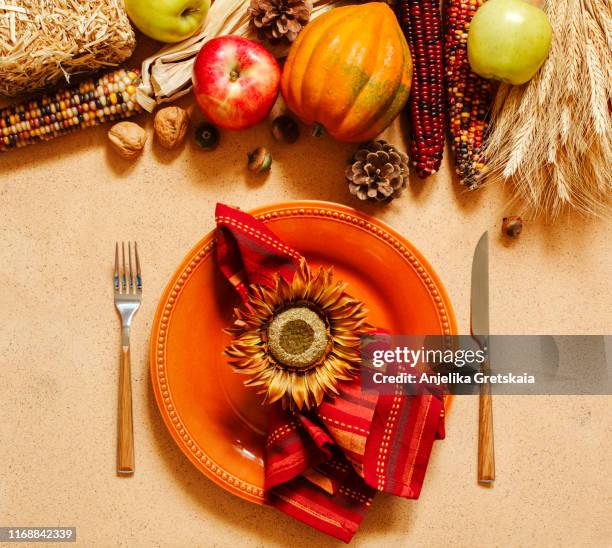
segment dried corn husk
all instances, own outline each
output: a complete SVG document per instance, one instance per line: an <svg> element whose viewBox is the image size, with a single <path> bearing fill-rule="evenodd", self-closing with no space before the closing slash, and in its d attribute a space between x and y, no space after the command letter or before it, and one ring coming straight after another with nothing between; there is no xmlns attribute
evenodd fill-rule
<svg viewBox="0 0 612 548"><path fill-rule="evenodd" d="M501 180L512 185L515 200L523 202L535 213L553 218L567 208L574 209L584 214L606 214L612 191L612 0L546 0L543 7L553 26L553 42L546 62L533 79L523 86L501 85L497 94L492 115L493 128L484 153L489 159L489 181Z"/></svg>
<svg viewBox="0 0 612 548"><path fill-rule="evenodd" d="M121 0L0 0L0 94L14 95L47 87L64 78L68 81L71 74L117 65L129 57L135 48L135 37Z"/></svg>
<svg viewBox="0 0 612 548"><path fill-rule="evenodd" d="M178 44L165 47L156 54L144 61L142 67L142 83L137 92L137 100L147 111L153 111L157 104L172 101L190 92L193 66L195 57L205 42L215 37L223 35L238 35L258 41L256 32L249 24L248 8L251 0L216 0L210 9L201 31L196 35ZM333 7L348 3L343 0L314 0L311 20ZM278 57L286 54L289 46L282 45L270 46L270 50Z"/></svg>

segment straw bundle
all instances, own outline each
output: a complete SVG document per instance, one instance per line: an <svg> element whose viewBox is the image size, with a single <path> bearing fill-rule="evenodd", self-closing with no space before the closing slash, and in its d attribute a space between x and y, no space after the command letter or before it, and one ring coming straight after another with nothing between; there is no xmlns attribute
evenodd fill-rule
<svg viewBox="0 0 612 548"><path fill-rule="evenodd" d="M0 94L12 95L44 88L55 83L63 77L68 81L71 74L90 71L103 67L114 66L128 58L134 50L135 38L121 0L0 0Z"/></svg>

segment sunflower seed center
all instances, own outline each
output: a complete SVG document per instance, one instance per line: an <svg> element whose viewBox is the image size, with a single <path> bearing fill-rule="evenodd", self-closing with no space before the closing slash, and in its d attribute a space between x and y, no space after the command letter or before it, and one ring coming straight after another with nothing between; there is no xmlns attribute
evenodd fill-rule
<svg viewBox="0 0 612 548"><path fill-rule="evenodd" d="M279 341L284 350L291 354L300 354L306 351L311 345L314 339L314 330L307 322L301 319L295 319L287 322L282 326Z"/></svg>
<svg viewBox="0 0 612 548"><path fill-rule="evenodd" d="M268 344L269 350L275 359L280 363L291 368L304 369L312 365L324 355L328 343L329 337L325 323L316 312L304 306L296 306L282 311L274 317L268 328Z"/></svg>

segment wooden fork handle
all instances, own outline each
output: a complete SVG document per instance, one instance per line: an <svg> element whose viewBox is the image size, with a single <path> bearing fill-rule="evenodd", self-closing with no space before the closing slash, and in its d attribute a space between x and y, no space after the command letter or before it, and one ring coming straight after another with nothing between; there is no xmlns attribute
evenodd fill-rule
<svg viewBox="0 0 612 548"><path fill-rule="evenodd" d="M122 350L120 367L119 396L118 448L117 473L121 475L131 475L134 471L134 449L133 428L132 405L131 374L131 367L129 347L123 346Z"/></svg>
<svg viewBox="0 0 612 548"><path fill-rule="evenodd" d="M478 482L484 484L490 484L494 482L495 478L494 444L493 429L492 402L491 387L489 383L480 384L479 411L479 438L478 461ZM489 373L488 363L483 368L483 372Z"/></svg>

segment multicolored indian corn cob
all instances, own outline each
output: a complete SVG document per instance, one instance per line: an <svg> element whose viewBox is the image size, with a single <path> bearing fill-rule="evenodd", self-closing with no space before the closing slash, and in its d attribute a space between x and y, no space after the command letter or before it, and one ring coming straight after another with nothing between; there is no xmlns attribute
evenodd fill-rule
<svg viewBox="0 0 612 548"><path fill-rule="evenodd" d="M443 55L443 38L442 23L439 0L398 0L396 7L396 14L409 45L414 66L411 93L408 106L411 127L409 149L412 162L418 175L424 178L438 171L443 156L445 137L445 107Z"/></svg>
<svg viewBox="0 0 612 548"><path fill-rule="evenodd" d="M51 139L78 129L97 125L104 122L128 118L142 109L135 99L136 89L140 81L139 71L121 69L94 79L86 81L76 86L64 89L52 94L47 94L31 100L15 104L0 110L0 152Z"/></svg>
<svg viewBox="0 0 612 548"><path fill-rule="evenodd" d="M483 144L488 126L488 118L493 98L493 84L471 71L467 56L467 36L470 23L477 9L483 4L485 0L446 0L445 66L446 74L447 101L449 112L449 127L451 135L451 144L455 157L455 169L460 178L462 184L472 190L478 188L486 171L486 160L483 155Z"/></svg>

